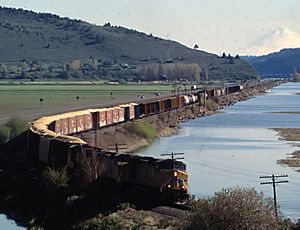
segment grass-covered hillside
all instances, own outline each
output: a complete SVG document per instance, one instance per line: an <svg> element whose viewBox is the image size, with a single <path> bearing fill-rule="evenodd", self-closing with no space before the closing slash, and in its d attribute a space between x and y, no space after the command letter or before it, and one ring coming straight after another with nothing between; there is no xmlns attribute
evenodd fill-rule
<svg viewBox="0 0 300 230"><path fill-rule="evenodd" d="M68 18L62 18L56 15L34 12L20 9L0 8L0 35L1 39L0 48L0 78L40 79L44 78L49 79L53 78L72 79L105 79L144 80L151 80L146 77L147 68L143 65L155 63L163 66L167 71L156 73L158 75L166 75L168 79L173 80L178 78L178 72L191 68L197 78L223 79L236 79L255 78L258 74L249 64L242 60L238 59L231 61L203 51L194 50L173 41L163 39L131 29L114 26L107 23L103 26L99 26L78 20L72 20ZM197 64L199 69L189 66L174 66L178 64ZM171 66L169 69L164 66Z"/></svg>

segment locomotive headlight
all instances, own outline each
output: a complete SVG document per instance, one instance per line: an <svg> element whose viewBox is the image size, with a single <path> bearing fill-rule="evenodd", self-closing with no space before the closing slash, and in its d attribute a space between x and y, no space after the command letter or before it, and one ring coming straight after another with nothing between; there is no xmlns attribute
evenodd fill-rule
<svg viewBox="0 0 300 230"><path fill-rule="evenodd" d="M178 173L177 171L174 171L174 177L177 177Z"/></svg>
<svg viewBox="0 0 300 230"><path fill-rule="evenodd" d="M186 186L182 185L182 189L185 189L185 187Z"/></svg>
<svg viewBox="0 0 300 230"><path fill-rule="evenodd" d="M171 188L171 185L170 184L166 187Z"/></svg>

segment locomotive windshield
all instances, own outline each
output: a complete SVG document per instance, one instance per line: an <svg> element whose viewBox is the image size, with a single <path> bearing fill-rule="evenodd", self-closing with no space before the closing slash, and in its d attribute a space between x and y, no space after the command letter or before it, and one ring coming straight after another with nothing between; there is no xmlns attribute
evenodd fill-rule
<svg viewBox="0 0 300 230"><path fill-rule="evenodd" d="M186 171L186 166L183 162L170 159L166 160L164 160L157 162L158 168L161 169L173 169L177 170Z"/></svg>

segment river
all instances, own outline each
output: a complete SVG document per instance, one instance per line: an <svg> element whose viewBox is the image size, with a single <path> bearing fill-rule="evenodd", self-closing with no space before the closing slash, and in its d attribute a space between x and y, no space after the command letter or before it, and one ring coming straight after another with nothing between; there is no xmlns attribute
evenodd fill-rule
<svg viewBox="0 0 300 230"><path fill-rule="evenodd" d="M262 191L266 196L273 197L272 185L259 185L268 179L260 179L259 176L275 174L277 175L288 174L288 182L276 185L279 209L285 216L293 219L300 218L300 173L288 167L277 164L277 160L283 159L297 148L287 141L279 140L279 136L270 128L300 128L300 114L287 114L275 112L300 111L300 96L294 93L300 93L300 83L286 83L270 90L266 94L249 99L224 109L219 113L182 123L180 133L176 136L161 138L157 140L150 146L142 150L137 154L159 157L161 153L184 152L184 161L187 165L189 176L190 192L199 198L208 197L221 189L238 185L245 187L255 187L258 191Z"/></svg>
<svg viewBox="0 0 300 230"><path fill-rule="evenodd" d="M0 229L7 230L21 230L26 228L18 226L17 225L13 220L6 219L8 218L5 216L6 215L0 214Z"/></svg>

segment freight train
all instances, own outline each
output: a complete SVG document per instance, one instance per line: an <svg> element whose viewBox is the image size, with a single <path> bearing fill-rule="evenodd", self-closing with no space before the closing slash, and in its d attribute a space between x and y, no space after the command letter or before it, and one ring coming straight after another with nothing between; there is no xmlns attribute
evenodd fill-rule
<svg viewBox="0 0 300 230"><path fill-rule="evenodd" d="M96 108L50 116L41 118L31 123L28 132L28 152L31 159L38 161L52 167L66 167L71 170L79 169L80 161L84 160L91 162L90 146L86 142L79 138L72 136L72 134L90 131L115 124L145 117L179 108L196 102L203 98L208 99L217 96L222 96L238 92L242 89L239 85L230 87L198 91L188 95L178 95L158 100L136 103L123 104L109 108ZM156 191L165 197L171 197L175 200L181 200L187 196L188 190L188 175L186 171L186 166L183 162L172 159L166 159L164 160L147 157L134 156L109 152L100 151L99 149L94 149L97 153L96 160L98 169L93 169L96 175L100 175L111 179L119 183L125 184L140 190L143 189L149 193Z"/></svg>

